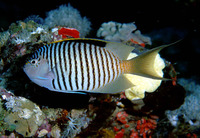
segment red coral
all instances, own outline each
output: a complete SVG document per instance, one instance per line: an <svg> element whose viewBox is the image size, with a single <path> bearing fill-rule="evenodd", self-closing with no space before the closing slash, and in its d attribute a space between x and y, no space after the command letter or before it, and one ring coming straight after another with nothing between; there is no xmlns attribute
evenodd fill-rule
<svg viewBox="0 0 200 138"><path fill-rule="evenodd" d="M134 126L130 123L133 121L128 121L128 116L129 116L125 111L121 111L116 114L116 121L118 121L118 124L121 123L120 125L122 125L121 128L122 128L120 131L120 128L116 126L114 126L114 130L116 133L115 138L121 138L125 136L125 129L126 130L131 130L130 138L138 138L142 137L143 138L147 138L147 137L151 138L153 130L156 128L157 124L156 119L158 119L158 117L156 116L152 116L152 117L148 119L144 118L141 119L136 122L137 125L136 125L135 129L131 129L131 126ZM129 131L126 131L127 132Z"/></svg>
<svg viewBox="0 0 200 138"><path fill-rule="evenodd" d="M126 97L125 92L121 92L120 95L120 99L126 99Z"/></svg>
<svg viewBox="0 0 200 138"><path fill-rule="evenodd" d="M79 38L79 31L77 29L73 28L68 28L62 27L62 28L58 30L58 35L61 35L63 40L64 39L65 39L69 37L78 38Z"/></svg>
<svg viewBox="0 0 200 138"><path fill-rule="evenodd" d="M117 133L115 136L115 138L123 138L125 130L123 129L122 129L118 132Z"/></svg>
<svg viewBox="0 0 200 138"><path fill-rule="evenodd" d="M131 132L130 138L139 138L139 136L138 132L133 129Z"/></svg>
<svg viewBox="0 0 200 138"><path fill-rule="evenodd" d="M137 44L143 47L145 47L145 43L141 43L137 41L132 38L131 37L130 41L135 44Z"/></svg>
<svg viewBox="0 0 200 138"><path fill-rule="evenodd" d="M114 127L114 131L116 131L116 132L120 130L120 129L115 126Z"/></svg>
<svg viewBox="0 0 200 138"><path fill-rule="evenodd" d="M189 133L185 136L188 138L197 138L197 135L194 133L190 134L192 133Z"/></svg>
<svg viewBox="0 0 200 138"><path fill-rule="evenodd" d="M176 72L174 67L173 66L170 62L166 62L167 65L169 69L169 74L172 80L173 87L174 85L175 87L177 80L177 72Z"/></svg>
<svg viewBox="0 0 200 138"><path fill-rule="evenodd" d="M61 116L58 118L57 119L58 124L62 124L60 125L65 124L70 120L66 117L68 116L68 111L65 109L63 109L62 113L61 111Z"/></svg>
<svg viewBox="0 0 200 138"><path fill-rule="evenodd" d="M116 120L123 124L124 126L120 131L120 128L116 128L118 127L114 126L114 131L116 131L117 132L115 136L115 138L122 138L123 137L125 132L125 128L129 128L130 126L131 125L127 124L128 122L128 118L127 120L128 115L125 111L121 111L117 113L116 116Z"/></svg>
<svg viewBox="0 0 200 138"><path fill-rule="evenodd" d="M151 137L152 129L153 131L156 127L157 123L155 120L151 119L147 119L147 120L143 118L142 119L137 121L136 131L137 129L141 137L142 135L143 137L144 138L148 137L147 136Z"/></svg>
<svg viewBox="0 0 200 138"><path fill-rule="evenodd" d="M124 111L120 112L118 112L116 116L118 121L122 123L122 124L126 124L127 122L127 118L125 117L128 117L128 114Z"/></svg>
<svg viewBox="0 0 200 138"><path fill-rule="evenodd" d="M123 127L128 128L131 126L129 124L124 124L126 125Z"/></svg>

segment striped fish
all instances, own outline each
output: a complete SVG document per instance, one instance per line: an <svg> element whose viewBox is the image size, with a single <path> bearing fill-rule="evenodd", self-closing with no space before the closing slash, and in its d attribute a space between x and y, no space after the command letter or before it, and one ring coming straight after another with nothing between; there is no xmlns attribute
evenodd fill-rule
<svg viewBox="0 0 200 138"><path fill-rule="evenodd" d="M131 82L125 78L123 74L127 73L136 74L147 77L158 79L162 79L154 70L153 66L154 60L159 51L165 47L159 47L151 50L141 55L136 58L130 60L126 60L131 51L135 48L130 46L119 43L105 41L101 40L93 39L84 39L78 38L76 39L68 39L64 41L57 42L46 45L37 50L32 56L30 60L26 63L24 67L24 71L33 82L41 86L53 91L72 93L92 92L107 93L114 93L122 91L133 86Z"/></svg>

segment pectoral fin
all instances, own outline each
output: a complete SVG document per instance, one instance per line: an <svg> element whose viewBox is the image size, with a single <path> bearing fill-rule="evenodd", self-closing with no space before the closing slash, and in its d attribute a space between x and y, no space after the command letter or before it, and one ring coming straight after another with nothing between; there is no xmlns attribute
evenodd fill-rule
<svg viewBox="0 0 200 138"><path fill-rule="evenodd" d="M131 80L130 82L124 75L121 75L112 82L108 84L103 87L96 90L94 90L94 92L103 93L117 93L125 90L126 89L127 89L134 86L132 82L131 84Z"/></svg>
<svg viewBox="0 0 200 138"><path fill-rule="evenodd" d="M50 79L55 79L55 75L52 70L47 73L47 77Z"/></svg>

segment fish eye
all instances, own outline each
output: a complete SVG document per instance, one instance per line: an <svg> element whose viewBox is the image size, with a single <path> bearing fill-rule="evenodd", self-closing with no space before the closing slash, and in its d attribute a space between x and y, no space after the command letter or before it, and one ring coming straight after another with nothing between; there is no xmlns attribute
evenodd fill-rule
<svg viewBox="0 0 200 138"><path fill-rule="evenodd" d="M33 65L37 64L37 59L33 59L29 62Z"/></svg>

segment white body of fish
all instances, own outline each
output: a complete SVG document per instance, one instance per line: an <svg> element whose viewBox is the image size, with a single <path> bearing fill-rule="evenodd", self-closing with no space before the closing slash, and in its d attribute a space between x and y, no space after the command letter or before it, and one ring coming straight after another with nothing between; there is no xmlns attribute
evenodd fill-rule
<svg viewBox="0 0 200 138"><path fill-rule="evenodd" d="M77 93L86 92L110 93L114 93L122 91L128 88L133 87L133 84L122 75L125 73L130 73L153 78L158 79L162 79L153 69L153 64L155 57L158 53L163 47L157 48L143 54L134 59L130 60L126 60L131 51L135 48L134 47L125 45L124 44L93 39L71 39L63 41L53 43L44 46L37 50L30 60L26 64L24 67L24 71L33 82L41 86L53 91L72 93L71 92Z"/></svg>

